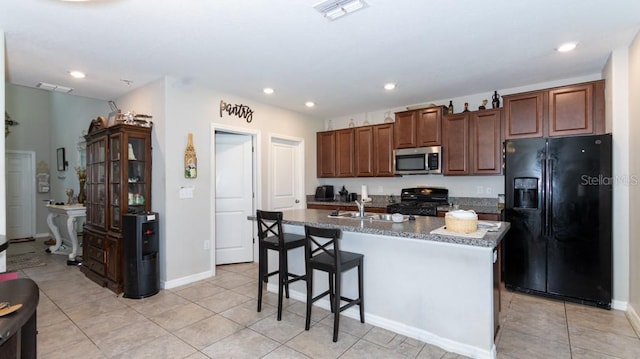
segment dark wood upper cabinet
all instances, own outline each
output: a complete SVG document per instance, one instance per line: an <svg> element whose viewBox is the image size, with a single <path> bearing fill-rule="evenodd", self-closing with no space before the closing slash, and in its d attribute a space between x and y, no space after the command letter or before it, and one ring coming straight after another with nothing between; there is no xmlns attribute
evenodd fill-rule
<svg viewBox="0 0 640 359"><path fill-rule="evenodd" d="M466 175L470 173L469 162L469 115L464 114L450 115L443 117L443 139L442 160L444 168L443 175Z"/></svg>
<svg viewBox="0 0 640 359"><path fill-rule="evenodd" d="M605 134L604 94L605 80L591 82L504 96L505 112L504 131L505 139L529 138L534 137L551 137L596 134Z"/></svg>
<svg viewBox="0 0 640 359"><path fill-rule="evenodd" d="M442 144L442 118L445 108L441 106L436 106L417 110L405 111L396 113L394 132L395 142L395 148L410 148L421 147L438 146Z"/></svg>
<svg viewBox="0 0 640 359"><path fill-rule="evenodd" d="M389 176L394 176L393 160L394 138L394 124L388 123L379 125L372 126L373 130L373 175L378 177Z"/></svg>
<svg viewBox="0 0 640 359"><path fill-rule="evenodd" d="M502 169L501 154L501 148L502 138L501 134L502 122L502 110L498 109L483 110L444 116L443 121L443 175L489 175L500 174Z"/></svg>
<svg viewBox="0 0 640 359"><path fill-rule="evenodd" d="M361 177L378 177L393 176L393 154L394 138L393 136L394 124L381 124L379 125L367 126L355 128L355 168L356 176Z"/></svg>
<svg viewBox="0 0 640 359"><path fill-rule="evenodd" d="M355 175L361 177L369 177L374 176L374 160L373 156L374 152L373 126L365 126L361 127L355 128Z"/></svg>
<svg viewBox="0 0 640 359"><path fill-rule="evenodd" d="M441 145L441 140L443 108L441 107L431 107L426 109L416 110L416 123L417 131L416 135L417 147L422 147L437 146Z"/></svg>
<svg viewBox="0 0 640 359"><path fill-rule="evenodd" d="M504 107L506 115L505 128L505 139L530 138L543 136L544 106L544 93L540 91L528 93L504 96Z"/></svg>
<svg viewBox="0 0 640 359"><path fill-rule="evenodd" d="M393 168L394 124L386 124L367 126L330 131L317 132L317 177L356 177L393 176Z"/></svg>
<svg viewBox="0 0 640 359"><path fill-rule="evenodd" d="M471 116L471 120L470 129L471 133L470 137L471 145L471 172L474 174L486 175L484 174L500 174L502 170L501 153L501 123L502 110L498 109L493 110L488 110L473 112Z"/></svg>
<svg viewBox="0 0 640 359"><path fill-rule="evenodd" d="M416 111L403 111L395 114L394 143L395 148L410 148L417 147Z"/></svg>
<svg viewBox="0 0 640 359"><path fill-rule="evenodd" d="M317 177L336 177L336 159L335 161L336 153L336 131L325 131L317 133Z"/></svg>
<svg viewBox="0 0 640 359"><path fill-rule="evenodd" d="M549 91L549 131L548 133L549 137L580 134L589 134L593 133L593 83L554 89Z"/></svg>
<svg viewBox="0 0 640 359"><path fill-rule="evenodd" d="M355 149L354 132L354 128L349 128L336 131L336 145L335 149L336 177L355 177L354 154Z"/></svg>

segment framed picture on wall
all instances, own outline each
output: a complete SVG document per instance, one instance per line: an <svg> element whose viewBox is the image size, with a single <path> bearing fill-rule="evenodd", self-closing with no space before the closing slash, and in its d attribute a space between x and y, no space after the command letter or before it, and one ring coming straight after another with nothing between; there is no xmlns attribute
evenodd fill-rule
<svg viewBox="0 0 640 359"><path fill-rule="evenodd" d="M65 171L68 164L65 157L65 148L58 148L57 151L57 170L60 171Z"/></svg>

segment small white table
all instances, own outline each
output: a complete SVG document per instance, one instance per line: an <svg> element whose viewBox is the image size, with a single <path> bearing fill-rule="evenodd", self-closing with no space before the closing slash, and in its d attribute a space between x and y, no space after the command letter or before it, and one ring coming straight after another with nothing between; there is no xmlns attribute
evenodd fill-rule
<svg viewBox="0 0 640 359"><path fill-rule="evenodd" d="M47 205L49 212L47 219L47 223L56 241L57 242L53 245L46 249L48 253L68 255L67 265L76 265L80 263L76 259L78 248L78 240L75 226L78 218L86 217L86 209L83 205L77 204L73 204L71 205ZM72 247L71 253L64 252L59 249L63 243L63 239L55 222L55 218L59 216L67 216L67 231Z"/></svg>

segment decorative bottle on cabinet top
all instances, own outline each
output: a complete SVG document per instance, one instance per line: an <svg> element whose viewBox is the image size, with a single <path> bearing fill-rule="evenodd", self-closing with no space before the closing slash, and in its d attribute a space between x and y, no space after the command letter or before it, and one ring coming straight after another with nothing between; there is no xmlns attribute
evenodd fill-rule
<svg viewBox="0 0 640 359"><path fill-rule="evenodd" d="M494 108L495 109L500 107L500 95L496 92L498 91L494 91L494 95L492 97L492 108Z"/></svg>
<svg viewBox="0 0 640 359"><path fill-rule="evenodd" d="M188 133L188 142L187 146L185 150L185 178L197 178L197 159L195 149L193 145L192 133Z"/></svg>
<svg viewBox="0 0 640 359"><path fill-rule="evenodd" d="M454 107L452 103L452 101L449 102L448 110L448 114L453 114L454 112Z"/></svg>

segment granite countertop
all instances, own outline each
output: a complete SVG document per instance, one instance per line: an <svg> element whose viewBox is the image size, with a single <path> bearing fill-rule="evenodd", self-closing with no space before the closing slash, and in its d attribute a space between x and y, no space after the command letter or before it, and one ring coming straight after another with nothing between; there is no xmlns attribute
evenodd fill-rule
<svg viewBox="0 0 640 359"><path fill-rule="evenodd" d="M408 220L401 223L395 223L387 221L371 220L361 220L345 218L329 218L331 211L327 210L306 209L283 211L283 224L296 225L309 225L328 228L338 228L343 231L365 233L418 240L425 240L483 247L495 248L500 242L510 227L509 222L503 222L497 232L488 232L482 239L448 235L430 234L431 231L445 225L444 218L417 216L415 220Z"/></svg>

